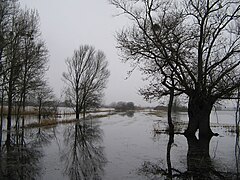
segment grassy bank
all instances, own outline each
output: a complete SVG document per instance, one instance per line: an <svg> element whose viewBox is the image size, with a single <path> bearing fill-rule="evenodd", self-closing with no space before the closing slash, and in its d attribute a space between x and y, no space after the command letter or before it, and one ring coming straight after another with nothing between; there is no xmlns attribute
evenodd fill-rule
<svg viewBox="0 0 240 180"><path fill-rule="evenodd" d="M66 119L62 120L52 119L44 119L39 123L37 122L28 124L24 127L27 128L33 128L49 126L55 126L59 124L74 123L78 121L82 121L83 119L78 120L76 119ZM115 112L110 112L112 113L104 114L88 115L85 119L85 120L89 120L98 118L102 118L110 116L116 114Z"/></svg>

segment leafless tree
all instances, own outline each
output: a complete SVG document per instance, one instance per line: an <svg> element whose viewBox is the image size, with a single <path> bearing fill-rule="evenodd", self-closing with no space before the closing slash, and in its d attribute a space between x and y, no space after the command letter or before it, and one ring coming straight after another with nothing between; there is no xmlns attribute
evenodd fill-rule
<svg viewBox="0 0 240 180"><path fill-rule="evenodd" d="M88 45L84 45L79 47L79 49L74 51L72 58L68 58L66 61L67 68L67 72L63 72L63 79L67 86L66 91L66 99L70 106L74 108L76 115L76 119L79 119L79 115L82 110L85 118L86 107L87 108L93 107L100 104L103 95L103 91L106 86L107 80L110 74L108 68L107 70L108 63L104 54L102 51L96 51L93 47Z"/></svg>
<svg viewBox="0 0 240 180"><path fill-rule="evenodd" d="M38 14L35 10L21 9L19 4L17 0L12 1L7 0L1 1L0 8L0 36L1 40L0 47L0 69L2 97L2 108L3 106L3 100L7 101L8 110L7 117L7 127L8 133L7 138L7 142L10 142L10 133L12 120L11 115L12 117L13 101L15 101L18 105L18 111L24 111L27 94L38 85L38 81L43 78L45 73L48 68L47 63L47 50L45 45L41 38L40 34L39 23L39 18ZM18 117L15 125L19 126Z"/></svg>
<svg viewBox="0 0 240 180"><path fill-rule="evenodd" d="M6 87L7 103L8 107L7 120L7 131L8 129L7 138L7 143L11 143L10 142L11 118L12 112L14 93L15 83L16 85L17 74L21 69L20 60L17 58L20 57L20 43L21 39L20 32L22 29L22 25L19 20L20 10L18 5L17 5L15 1L13 4L9 3L12 7L12 9L11 13L8 18L9 28L8 27L9 33L5 36L8 38L6 38L4 43L6 46L3 52L3 56L1 57L1 61L2 65L4 65L3 69L4 69L3 79L5 80ZM5 57L4 60L2 57Z"/></svg>
<svg viewBox="0 0 240 180"><path fill-rule="evenodd" d="M40 35L39 24L39 18L37 12L34 10L25 10L21 15L22 23L26 25L24 25L24 36L22 37L21 44L22 47L20 51L21 55L20 57L21 61L21 70L18 74L18 78L16 82L16 90L17 95L15 95L15 100L17 103L17 110L16 127L20 126L19 125L19 118L21 114L24 114L25 110L26 103L26 99L29 95L29 94L40 86L45 85L41 82L48 68L47 64L48 58L47 60L48 52L46 48L45 44L42 40ZM23 115L22 123L22 127L24 127L24 117Z"/></svg>
<svg viewBox="0 0 240 180"><path fill-rule="evenodd" d="M12 6L15 4L10 2L12 1L5 1L1 0L0 7L0 66L1 90L1 122L0 127L1 133L0 144L2 140L2 133L3 115L3 104L5 93L5 89L3 85L5 84L6 78L6 69L4 66L3 57L4 59L4 53L3 53L8 43L9 43L8 39L9 35L8 37L10 27L9 20L13 12L14 7Z"/></svg>
<svg viewBox="0 0 240 180"><path fill-rule="evenodd" d="M32 90L31 98L35 105L37 106L38 110L38 117L39 123L41 122L41 118L43 114L45 109L47 108L49 109L52 105L49 104L49 102L53 102L55 100L55 96L54 96L52 88L50 87L49 86L46 81L42 81L41 84L42 85L37 86L35 90L33 92Z"/></svg>
<svg viewBox="0 0 240 180"><path fill-rule="evenodd" d="M167 0L163 1L157 0L139 0L135 1L119 0L110 0L111 4L115 5L121 12L129 17L133 24L131 27L123 29L117 36L119 47L123 53L123 57L126 61L130 61L140 66L143 71L152 74L158 73L160 95L166 93L173 87L175 93L182 93L187 95L189 99L188 106L189 123L185 135L193 135L199 129L199 136L212 136L213 133L210 127L210 113L215 102L220 99L233 96L236 90L240 85L239 61L240 45L240 35L239 31L240 17L240 3L236 0L189 0L173 1Z"/></svg>

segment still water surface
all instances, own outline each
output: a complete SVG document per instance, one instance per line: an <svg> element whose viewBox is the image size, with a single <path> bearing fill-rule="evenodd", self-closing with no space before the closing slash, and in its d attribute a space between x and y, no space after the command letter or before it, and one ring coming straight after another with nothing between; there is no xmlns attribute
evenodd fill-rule
<svg viewBox="0 0 240 180"><path fill-rule="evenodd" d="M158 117L147 112L138 112L133 114L118 114L103 118L89 120L84 124L60 124L53 127L28 129L25 131L24 144L24 148L16 148L10 152L3 149L1 159L2 179L40 179L46 180L75 179L102 179L107 180L138 179L165 179L170 176L176 179L186 179L192 176L199 180L199 175L192 175L191 173L196 170L200 172L204 170L208 176L214 179L237 179L239 162L239 153L236 144L236 139L235 134L230 131L226 124L234 124L234 114L231 112L225 112L218 113L218 118L213 117L214 124L213 131L218 132L220 136L214 137L206 143L206 148L211 158L203 159L199 161L193 158L197 155L199 144L197 139L187 139L182 135L174 135L174 142L169 144L169 137L166 133L154 134L153 127L164 130L166 126L166 116ZM178 131L183 131L186 124L186 113L178 113L175 117L175 121L179 122ZM199 167L195 166L200 162L205 162ZM169 169L172 170L170 175Z"/></svg>

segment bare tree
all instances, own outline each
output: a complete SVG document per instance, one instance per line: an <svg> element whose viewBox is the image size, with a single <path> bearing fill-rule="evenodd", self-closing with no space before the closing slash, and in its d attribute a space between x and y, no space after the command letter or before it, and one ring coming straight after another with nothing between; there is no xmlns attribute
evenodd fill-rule
<svg viewBox="0 0 240 180"><path fill-rule="evenodd" d="M215 102L220 99L233 96L236 90L240 85L239 61L240 45L240 35L239 31L240 17L240 3L236 0L192 0L172 1L168 0L164 1L156 0L128 1L126 0L111 0L110 2L127 15L133 23L133 26L125 29L117 35L119 46L123 53L123 57L126 61L130 61L140 66L143 70L153 74L157 72L159 81L159 87L164 87L163 94L173 88L176 93L182 93L187 95L189 99L188 106L189 123L185 135L194 135L198 128L200 136L213 136L210 126L210 113ZM174 78L174 84L171 83Z"/></svg>
<svg viewBox="0 0 240 180"><path fill-rule="evenodd" d="M6 79L6 75L8 71L5 61L6 56L4 52L6 49L7 45L9 45L10 41L9 37L10 33L9 34L11 27L11 20L10 20L14 13L14 11L15 1L6 1L1 0L0 3L0 73L1 83L0 81L1 87L1 120L0 127L1 133L0 144L2 140L2 134L3 114L3 103L5 99L6 90L4 85L7 84Z"/></svg>
<svg viewBox="0 0 240 180"><path fill-rule="evenodd" d="M41 85L37 86L35 90L33 91L31 97L32 95L32 100L37 107L38 109L38 117L39 123L41 122L41 118L44 112L44 107L45 109L47 108L49 109L52 105L49 104L49 102L51 102L55 100L55 96L54 96L52 88L50 88L46 81L41 81Z"/></svg>
<svg viewBox="0 0 240 180"><path fill-rule="evenodd" d="M67 68L67 72L63 72L63 79L67 86L66 93L66 99L70 106L74 108L76 115L76 119L79 119L79 115L82 110L85 118L86 107L87 108L93 107L100 104L103 95L103 91L106 86L107 80L110 74L107 68L108 63L104 54L102 51L96 51L93 47L88 45L84 45L79 47L79 49L74 51L72 58L68 58L66 61Z"/></svg>
<svg viewBox="0 0 240 180"><path fill-rule="evenodd" d="M39 23L39 16L35 10L22 10L17 0L12 1L8 0L4 1L1 1L0 8L0 36L1 40L0 47L0 67L2 98L2 108L3 106L3 100L7 101L8 110L7 117L7 128L8 132L7 137L7 142L10 143L10 132L11 128L12 118L13 101L17 102L18 108L18 114L25 109L25 103L27 95L32 89L36 88L38 80L43 78L46 71L48 69L47 64L47 50L44 43L41 38L40 34ZM19 125L19 116L16 122L16 127L20 126Z"/></svg>
<svg viewBox="0 0 240 180"><path fill-rule="evenodd" d="M48 68L47 63L48 59L47 58L48 52L45 46L45 44L41 39L39 27L39 18L38 13L34 10L25 10L20 14L20 18L24 27L24 35L21 39L21 44L20 55L19 59L21 60L21 71L19 71L15 89L16 89L15 101L17 102L17 106L16 129L19 125L20 114L24 114L25 110L26 103L26 99L29 94L37 88L43 84L38 81L44 78L45 73ZM24 128L24 116L22 116L22 128Z"/></svg>
<svg viewBox="0 0 240 180"><path fill-rule="evenodd" d="M25 37L23 41L23 46L24 46L22 54L24 56L22 57L23 65L22 70L20 74L19 83L19 98L20 106L22 110L22 114L23 113L25 112L26 100L29 95L33 90L34 93L36 89L49 89L48 85L45 83L41 83L43 78L44 80L45 73L48 69L48 64L47 66L48 58L48 52L46 48L45 43L41 40L39 28L39 20L38 16L35 11L30 11L32 12L27 11L25 16L29 17L28 28L27 32L29 33ZM22 122L22 127L24 127L24 119ZM45 97L49 99L49 96Z"/></svg>
<svg viewBox="0 0 240 180"><path fill-rule="evenodd" d="M7 132L8 130L6 143L9 144L10 142L10 135L12 116L13 101L16 84L17 78L18 78L17 74L21 71L21 62L19 56L20 58L20 45L21 39L20 32L22 29L22 25L20 22L19 14L20 16L20 10L17 4L13 4L13 8L11 16L9 18L9 30L10 32L8 36L8 43L3 53L5 57L4 60L5 67L4 68L6 71L4 75L5 75L6 79L7 103L8 107L7 118Z"/></svg>

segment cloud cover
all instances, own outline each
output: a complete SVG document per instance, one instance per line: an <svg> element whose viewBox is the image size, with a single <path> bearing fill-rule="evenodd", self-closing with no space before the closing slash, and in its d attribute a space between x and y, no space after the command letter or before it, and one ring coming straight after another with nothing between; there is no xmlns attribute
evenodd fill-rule
<svg viewBox="0 0 240 180"><path fill-rule="evenodd" d="M136 70L126 81L127 71L131 69L129 65L121 62L118 51L116 48L117 43L115 38L116 32L120 30L129 23L128 19L123 16L113 16L117 14L116 8L108 3L108 0L49 0L20 0L21 6L35 9L38 11L40 17L42 36L45 41L50 54L49 61L50 68L47 74L50 84L54 89L56 95L60 97L64 84L62 80L62 73L66 70L65 59L72 56L74 49L77 49L80 45L87 44L92 45L97 49L104 51L107 57L111 74L105 94L105 104L118 101L132 101L137 105L148 105L138 93L138 89L146 83L142 81L141 73Z"/></svg>

